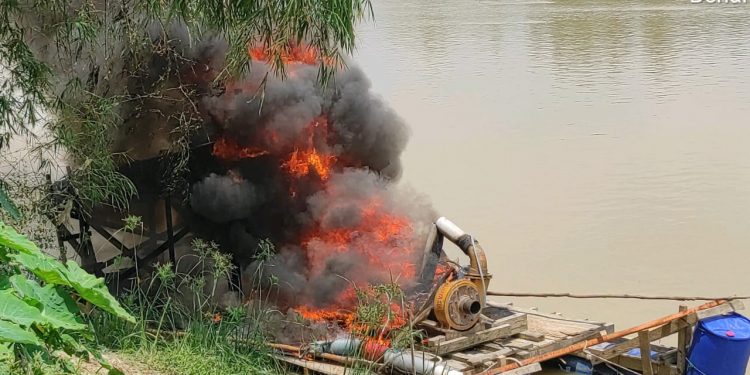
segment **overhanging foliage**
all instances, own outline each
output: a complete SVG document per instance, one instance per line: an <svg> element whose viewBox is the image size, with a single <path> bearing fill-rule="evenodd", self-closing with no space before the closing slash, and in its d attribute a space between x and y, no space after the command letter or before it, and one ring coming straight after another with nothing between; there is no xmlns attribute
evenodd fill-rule
<svg viewBox="0 0 750 375"><path fill-rule="evenodd" d="M359 20L372 13L369 0L341 0L331 1L309 0L278 1L264 0L128 0L104 2L93 0L12 0L0 2L0 142L0 151L6 148L10 135L21 134L37 137L46 132L52 138L40 140L44 149L63 149L74 168L70 177L75 192L85 204L108 204L123 208L135 193L134 185L118 171L118 166L128 159L113 151L112 131L123 124L119 115L124 105L133 105L149 95L164 95L158 91L164 80L157 76L142 88L123 85L122 75L138 76L147 74L149 58L156 54L169 55L169 31L175 24L186 29L185 39L193 42L214 37L225 40L229 48L219 79L229 78L248 69L247 45L251 43L263 45L276 73L284 74L283 54L292 45L303 42L315 48L327 63L320 65L320 80L329 81L336 66L343 65L342 54L351 52L355 46L355 28ZM168 152L186 159L185 140L199 119L189 114L191 108L187 105L180 118ZM167 40L155 40L153 32L155 24ZM181 101L190 101L188 89ZM175 170L184 163L175 159Z"/></svg>

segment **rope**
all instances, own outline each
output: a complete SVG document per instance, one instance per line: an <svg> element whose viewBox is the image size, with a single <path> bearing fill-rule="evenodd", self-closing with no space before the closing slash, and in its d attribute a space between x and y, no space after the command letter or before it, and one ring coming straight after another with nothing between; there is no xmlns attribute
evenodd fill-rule
<svg viewBox="0 0 750 375"><path fill-rule="evenodd" d="M603 362L609 366L613 366L620 369L625 370L627 373L634 374L638 375L638 373L634 371L623 366L613 362L605 358L596 355L584 348L583 352L587 355L597 359ZM619 374L623 374L618 370L611 367L610 368L612 369L618 373Z"/></svg>
<svg viewBox="0 0 750 375"><path fill-rule="evenodd" d="M583 299L630 299L653 300L691 301L731 300L745 300L750 299L750 296L711 297L699 296L654 296L627 294L584 294L562 293L541 293L519 292L504 292L486 291L487 295L493 296L516 297L566 298Z"/></svg>

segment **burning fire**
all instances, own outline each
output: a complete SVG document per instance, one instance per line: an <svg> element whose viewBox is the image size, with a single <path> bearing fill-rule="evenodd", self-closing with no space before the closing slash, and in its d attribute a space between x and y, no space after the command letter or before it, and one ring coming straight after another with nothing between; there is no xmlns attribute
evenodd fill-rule
<svg viewBox="0 0 750 375"><path fill-rule="evenodd" d="M337 225L313 222L303 229L299 244L308 262L308 277L313 278L332 272L329 268L330 262L346 254L361 262L357 267L363 267L370 275L362 275L352 271L343 275L361 290L370 287L371 275L379 272L383 274L377 278L386 282L390 280L409 283L415 279L417 271L412 256L418 246L414 229L410 217L404 213L400 213L379 192L351 194L352 186L339 186L333 177L351 165L346 165L340 151L329 138L329 119L324 111L290 140L280 141L276 133L268 129L261 129L257 132L262 146L243 146L231 138L219 138L213 146L213 155L225 161L232 162L265 155L277 162L293 198L297 196L298 187L303 184L314 189L306 198L321 193L331 205L323 208L319 217L336 216L338 212L346 212L357 221ZM307 305L296 306L295 310L307 320L335 322L351 330L356 330L356 309L359 301L355 288L352 284L338 293L334 304L322 307ZM310 46L299 45L287 48L280 58L286 63L316 64L320 62L320 54ZM389 319L381 323L389 330L402 326L407 322L408 310L395 303L391 303ZM255 46L248 49L249 55L255 60L268 61L270 57L268 49ZM310 175L319 177L311 180Z"/></svg>
<svg viewBox="0 0 750 375"><path fill-rule="evenodd" d="M226 138L220 138L213 144L213 155L225 161L235 161L243 159L257 157L268 154L268 151L257 147L243 147L233 140Z"/></svg>
<svg viewBox="0 0 750 375"><path fill-rule="evenodd" d="M311 170L315 170L319 177L324 181L328 179L331 173L331 169L337 157L330 155L322 155L313 148L305 150L294 150L289 158L282 166L284 168L294 177L298 178L309 174Z"/></svg>
<svg viewBox="0 0 750 375"><path fill-rule="evenodd" d="M313 46L302 44L290 44L283 49L280 54L281 61L285 64L294 63L299 63L309 65L315 65L321 62L332 67L334 60L326 56L322 56ZM273 60L272 51L264 45L252 45L248 47L248 54L254 61L262 61L270 63Z"/></svg>
<svg viewBox="0 0 750 375"><path fill-rule="evenodd" d="M315 226L303 239L303 247L311 266L310 273L314 275L328 272L328 260L336 257L342 253L355 253L370 267L381 271L385 279L409 281L416 277L416 268L414 264L405 260L405 256L411 254L416 247L414 231L408 218L389 211L379 197L371 197L366 201L349 202L344 199L343 205L353 205L360 219L356 225L339 228L324 228L319 225ZM355 290L355 285L360 288L368 288L367 280L356 274L344 275L354 284L343 290L336 298L337 305L325 308L313 308L309 306L301 306L297 308L301 315L310 320L333 320L343 323L342 326L356 330L354 312L359 300ZM393 320L381 322L388 330L402 326L406 323L406 312L397 303L390 303ZM326 193L339 198L341 194L335 186L327 186ZM332 207L333 211L340 207ZM331 316L335 319L325 319Z"/></svg>

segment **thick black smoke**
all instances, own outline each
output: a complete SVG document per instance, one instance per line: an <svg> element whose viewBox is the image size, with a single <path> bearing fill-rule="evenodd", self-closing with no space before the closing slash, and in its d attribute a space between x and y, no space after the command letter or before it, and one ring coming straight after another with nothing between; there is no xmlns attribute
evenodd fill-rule
<svg viewBox="0 0 750 375"><path fill-rule="evenodd" d="M350 63L346 69L339 70L326 88L319 83L317 66L288 62L286 78L277 77L263 61L254 61L249 73L226 82L217 80L225 65L227 42L219 38L204 37L198 41L177 23L164 30L158 24L146 30L154 44L137 53L123 53L129 45L125 35L110 35L111 40L101 40L101 53L81 57L74 72L67 72L50 60L53 69L59 74L80 78L92 91L102 96L127 98L118 105L122 122L112 130L113 151L126 155L129 161L122 169L137 185L141 202L131 207L148 207L169 191L173 202L183 202L178 222L187 223L194 234L214 241L231 253L242 268L255 263L259 240L267 239L276 245L276 254L262 273L277 277L282 298L288 303L328 304L350 283L387 282L404 270L388 269L391 264L420 264L425 226L435 217L428 203L413 192L393 184L402 174L400 158L410 134L406 124L384 101L371 91L371 83L362 70ZM378 246L366 246L364 241L372 239L375 228L363 226L363 220L374 220L365 208L368 204L387 214L406 218L409 231ZM289 155L311 149L329 159L332 171L324 173L312 167L306 172L293 175L288 170ZM350 230L349 248L331 247L329 243L314 240L313 231ZM252 157L223 158L215 156L215 143L220 140L251 151ZM54 41L35 35L35 52L40 56L55 56ZM383 257L380 268L373 265L370 255Z"/></svg>

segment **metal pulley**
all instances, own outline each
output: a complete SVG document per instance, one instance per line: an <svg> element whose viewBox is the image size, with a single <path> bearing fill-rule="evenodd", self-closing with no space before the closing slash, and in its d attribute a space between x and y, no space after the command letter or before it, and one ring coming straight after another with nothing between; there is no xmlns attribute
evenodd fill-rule
<svg viewBox="0 0 750 375"><path fill-rule="evenodd" d="M447 282L440 286L436 293L433 306L436 319L445 327L461 331L471 329L479 320L482 307L482 301L479 290L476 285L471 280L464 279Z"/></svg>

